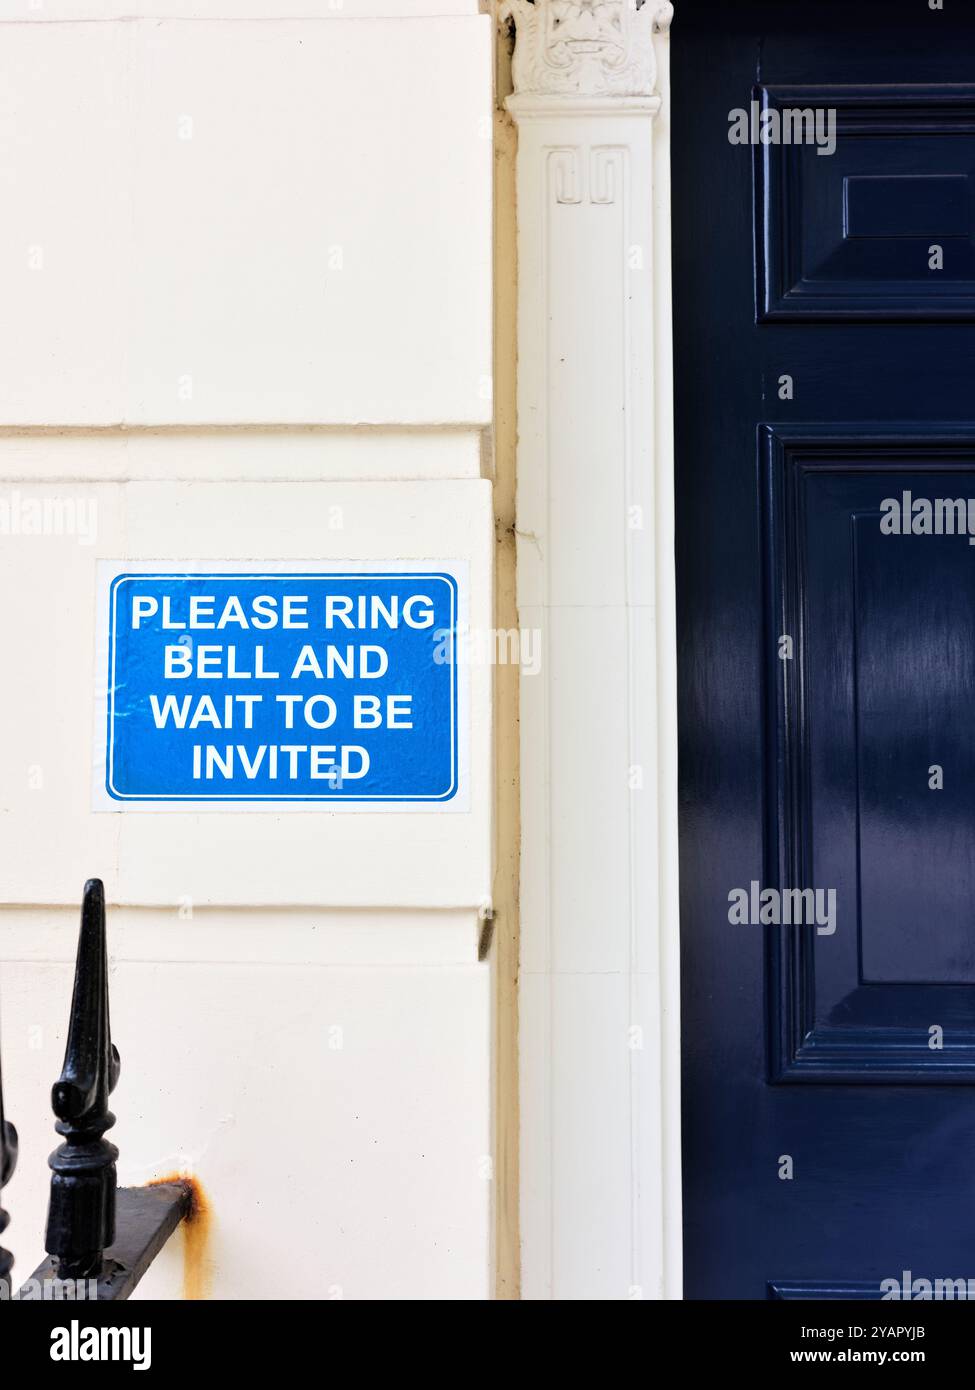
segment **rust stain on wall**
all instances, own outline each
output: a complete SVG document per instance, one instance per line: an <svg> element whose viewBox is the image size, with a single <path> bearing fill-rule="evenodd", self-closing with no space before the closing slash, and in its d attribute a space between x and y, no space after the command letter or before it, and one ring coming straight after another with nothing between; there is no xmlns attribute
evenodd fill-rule
<svg viewBox="0 0 975 1390"><path fill-rule="evenodd" d="M212 1226L212 1207L203 1187L197 1178L181 1173L175 1173L154 1180L150 1185L178 1182L188 1187L191 1195L190 1210L181 1224L184 1252L183 1298L189 1302L209 1299L213 1271L209 1248L210 1235Z"/></svg>

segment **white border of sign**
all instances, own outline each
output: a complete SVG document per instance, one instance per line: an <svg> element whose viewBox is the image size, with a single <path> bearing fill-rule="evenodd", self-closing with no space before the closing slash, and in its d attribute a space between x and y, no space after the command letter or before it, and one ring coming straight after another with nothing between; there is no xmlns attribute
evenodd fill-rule
<svg viewBox="0 0 975 1390"><path fill-rule="evenodd" d="M469 664L455 653L457 698L456 743L457 791L446 801L394 799L316 800L283 797L279 800L210 797L197 799L157 798L145 800L112 798L105 786L108 737L111 592L114 581L121 575L201 573L247 575L303 572L310 575L409 574L428 571L446 575L455 580L457 599L456 622L459 633L470 630L469 563L465 560L422 559L400 560L253 560L190 560L184 559L100 560L97 568L96 599L97 606L95 667L96 675L92 778L92 810L99 812L152 814L170 812L189 814L236 813L277 814L283 812L310 814L409 812L422 814L465 813L470 811L471 697Z"/></svg>

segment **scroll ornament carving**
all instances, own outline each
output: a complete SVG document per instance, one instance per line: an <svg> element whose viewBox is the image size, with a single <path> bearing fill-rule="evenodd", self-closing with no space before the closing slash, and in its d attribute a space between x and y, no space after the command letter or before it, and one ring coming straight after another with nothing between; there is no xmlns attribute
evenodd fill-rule
<svg viewBox="0 0 975 1390"><path fill-rule="evenodd" d="M656 73L653 33L668 27L674 12L669 0L583 0L498 0L496 7L499 22L514 21L515 39L512 74L516 95L646 96L654 93Z"/></svg>

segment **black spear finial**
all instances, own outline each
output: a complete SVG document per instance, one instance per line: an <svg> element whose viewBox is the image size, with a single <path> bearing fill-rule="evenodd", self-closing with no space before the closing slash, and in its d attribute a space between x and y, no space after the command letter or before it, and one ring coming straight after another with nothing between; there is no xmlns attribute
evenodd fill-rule
<svg viewBox="0 0 975 1390"><path fill-rule="evenodd" d="M119 1054L111 1042L103 882L94 878L85 884L69 1031L62 1074L52 1089L52 1105L58 1120L55 1129L65 1139L48 1160L53 1171L46 1240L46 1251L56 1259L60 1278L94 1278L101 1272L103 1252L115 1239L116 1160L119 1150L102 1136L116 1121L107 1104L121 1072Z"/></svg>
<svg viewBox="0 0 975 1390"><path fill-rule="evenodd" d="M2 1072L0 1072L0 1194L12 1175L16 1165L17 1155L17 1134L12 1124L6 1121L4 1114L2 1083ZM9 1277L13 1262L11 1254L0 1246L0 1284L9 1284ZM6 1228L9 1221L8 1215L0 1205L0 1235Z"/></svg>

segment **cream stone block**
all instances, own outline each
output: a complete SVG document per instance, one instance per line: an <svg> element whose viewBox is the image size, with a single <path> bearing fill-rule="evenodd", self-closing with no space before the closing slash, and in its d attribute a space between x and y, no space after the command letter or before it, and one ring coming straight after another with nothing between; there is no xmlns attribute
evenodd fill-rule
<svg viewBox="0 0 975 1390"><path fill-rule="evenodd" d="M385 19L132 20L127 22L2 24L0 51L0 294L7 331L0 335L0 424L489 423L491 411L491 28L487 16L442 15L408 22Z"/></svg>
<svg viewBox="0 0 975 1390"><path fill-rule="evenodd" d="M320 905L476 908L490 898L493 850L492 667L465 661L460 680L470 693L459 737L469 754L466 797L457 810L275 811L251 807L231 813L212 803L199 813L128 806L120 812L92 810L93 767L102 756L95 723L96 696L106 677L96 665L96 569L98 560L171 562L288 560L353 561L381 568L388 561L458 561L466 568L471 626L491 629L494 531L490 483L474 480L414 483L235 482L0 483L0 522L7 526L0 552L0 619L11 658L0 694L0 723L8 732L0 742L0 901L11 903L76 903L85 878L103 877L109 901L130 904Z"/></svg>

